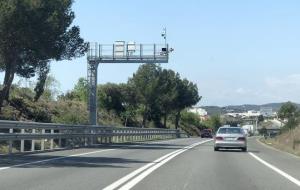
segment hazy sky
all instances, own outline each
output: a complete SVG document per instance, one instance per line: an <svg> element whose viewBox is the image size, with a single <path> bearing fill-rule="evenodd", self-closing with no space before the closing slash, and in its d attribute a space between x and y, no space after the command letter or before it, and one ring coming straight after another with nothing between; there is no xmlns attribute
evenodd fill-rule
<svg viewBox="0 0 300 190"><path fill-rule="evenodd" d="M80 26L83 38L88 41L110 44L117 40L134 41L138 43L162 43L163 40L160 35L163 27L167 27L168 37L168 42L175 50L170 57L170 62L161 66L178 71L182 76L196 83L203 98L199 105L257 104L290 100L300 103L300 1L251 0L247 1L213 0L171 0L167 1L157 0L77 0L73 6L76 16L74 24ZM67 62L54 62L51 66L51 72L61 84L61 91L71 90L79 77L86 77L87 69L86 57ZM106 64L100 66L98 72L98 83L115 82L125 82L138 68L139 64Z"/></svg>

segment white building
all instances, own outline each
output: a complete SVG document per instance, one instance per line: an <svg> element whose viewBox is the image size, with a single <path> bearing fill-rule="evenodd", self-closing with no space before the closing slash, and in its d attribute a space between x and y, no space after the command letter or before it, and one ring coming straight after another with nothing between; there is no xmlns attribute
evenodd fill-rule
<svg viewBox="0 0 300 190"><path fill-rule="evenodd" d="M246 118L253 117L257 117L262 114L258 111L252 110L248 110L250 111L239 113L226 113L225 115L233 117L239 117Z"/></svg>
<svg viewBox="0 0 300 190"><path fill-rule="evenodd" d="M247 134L252 133L254 133L254 126L252 125L243 125L242 127L245 131Z"/></svg>
<svg viewBox="0 0 300 190"><path fill-rule="evenodd" d="M242 113L242 117L259 117L257 116L261 115L260 111L250 110L248 112Z"/></svg>
<svg viewBox="0 0 300 190"><path fill-rule="evenodd" d="M261 114L265 117L271 117L276 115L275 111L274 113L273 110L273 109L269 107L261 107L260 110Z"/></svg>
<svg viewBox="0 0 300 190"><path fill-rule="evenodd" d="M188 108L188 112L191 112L196 114L202 117L209 115L208 114L206 110L202 108L198 107L194 107L189 109Z"/></svg>

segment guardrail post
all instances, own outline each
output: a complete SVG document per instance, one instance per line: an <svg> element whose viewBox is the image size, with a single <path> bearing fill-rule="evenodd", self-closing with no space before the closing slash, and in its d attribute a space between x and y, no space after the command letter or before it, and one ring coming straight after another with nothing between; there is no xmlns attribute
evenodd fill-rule
<svg viewBox="0 0 300 190"><path fill-rule="evenodd" d="M109 134L110 132L109 137L109 142L110 144L113 143L114 131L113 129L108 130L110 131Z"/></svg>
<svg viewBox="0 0 300 190"><path fill-rule="evenodd" d="M20 151L20 152L24 152L24 140L21 140ZM21 129L21 134L24 134L25 133L25 129Z"/></svg>
<svg viewBox="0 0 300 190"><path fill-rule="evenodd" d="M108 134L107 138L107 142L109 145L112 141L112 137L113 131L112 129L108 129L107 132L107 136Z"/></svg>
<svg viewBox="0 0 300 190"><path fill-rule="evenodd" d="M45 139L41 139L41 151L44 151L45 149ZM42 134L45 134L45 129L42 129Z"/></svg>
<svg viewBox="0 0 300 190"><path fill-rule="evenodd" d="M84 142L83 146L86 146L84 147L88 146L88 138L87 137L83 137ZM85 134L86 132L87 134L88 130L83 130Z"/></svg>
<svg viewBox="0 0 300 190"><path fill-rule="evenodd" d="M119 134L117 137L117 143L120 143L121 141Z"/></svg>
<svg viewBox="0 0 300 190"><path fill-rule="evenodd" d="M35 150L35 140L31 140L31 151L34 152ZM32 134L35 134L35 129L32 129Z"/></svg>
<svg viewBox="0 0 300 190"><path fill-rule="evenodd" d="M90 137L90 145L98 144L97 143L97 137L93 135ZM90 134L95 134L97 129L96 128L94 129L92 128L90 132L92 133Z"/></svg>
<svg viewBox="0 0 300 190"><path fill-rule="evenodd" d="M103 143L103 131L104 130L100 129L97 131L102 134L98 137L98 141L100 145L101 144Z"/></svg>
<svg viewBox="0 0 300 190"><path fill-rule="evenodd" d="M103 139L102 141L103 137L102 135L98 137L98 140L99 144L102 144ZM102 131L99 132L102 133Z"/></svg>
<svg viewBox="0 0 300 190"><path fill-rule="evenodd" d="M9 140L9 149L8 147L9 151L8 149L10 155L13 151L13 141L11 140ZM13 129L9 129L9 133L13 133Z"/></svg>
<svg viewBox="0 0 300 190"><path fill-rule="evenodd" d="M131 134L129 137L129 142L132 142L133 141L132 136ZM130 130L129 133L132 134L132 130Z"/></svg>
<svg viewBox="0 0 300 190"><path fill-rule="evenodd" d="M134 138L135 143L138 139L137 136L137 131L135 129L134 134L135 132Z"/></svg>
<svg viewBox="0 0 300 190"><path fill-rule="evenodd" d="M54 139L52 137L50 140L50 150L53 150L54 146ZM54 130L52 128L50 133L53 134L54 134Z"/></svg>
<svg viewBox="0 0 300 190"><path fill-rule="evenodd" d="M180 129L176 130L176 138L180 138L180 130L178 130Z"/></svg>
<svg viewBox="0 0 300 190"><path fill-rule="evenodd" d="M59 148L62 148L62 139L60 137L58 140L58 144ZM58 130L59 135L61 132L61 130Z"/></svg>

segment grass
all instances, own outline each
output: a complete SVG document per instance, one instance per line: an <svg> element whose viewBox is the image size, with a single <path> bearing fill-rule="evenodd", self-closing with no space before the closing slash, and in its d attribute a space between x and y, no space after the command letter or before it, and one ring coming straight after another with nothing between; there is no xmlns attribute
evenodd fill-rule
<svg viewBox="0 0 300 190"><path fill-rule="evenodd" d="M2 143L1 141L0 146L0 155L3 154L8 154L9 153L9 149L7 144L6 143ZM17 152L16 148L13 148L12 150L13 154L15 152Z"/></svg>
<svg viewBox="0 0 300 190"><path fill-rule="evenodd" d="M7 154L8 153L8 149L7 145L0 145L0 154Z"/></svg>
<svg viewBox="0 0 300 190"><path fill-rule="evenodd" d="M291 131L287 131L283 133L278 136L277 137L264 139L265 138L260 139L260 141L268 145L280 150L290 153L295 155L300 156L300 126Z"/></svg>

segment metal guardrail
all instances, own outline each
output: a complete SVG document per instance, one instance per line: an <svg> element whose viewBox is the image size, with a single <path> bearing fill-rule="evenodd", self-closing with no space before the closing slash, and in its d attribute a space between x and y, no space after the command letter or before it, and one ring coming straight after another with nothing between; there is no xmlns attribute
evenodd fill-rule
<svg viewBox="0 0 300 190"><path fill-rule="evenodd" d="M0 141L5 142L4 144L7 144L9 153L17 151L21 152L38 150L43 151L48 149L51 150L56 149L88 146L93 144L114 143L134 142L152 140L179 138L187 135L175 129L140 128L124 127L94 126L88 125L70 125L62 124L44 123L28 122L6 121L0 120Z"/></svg>

